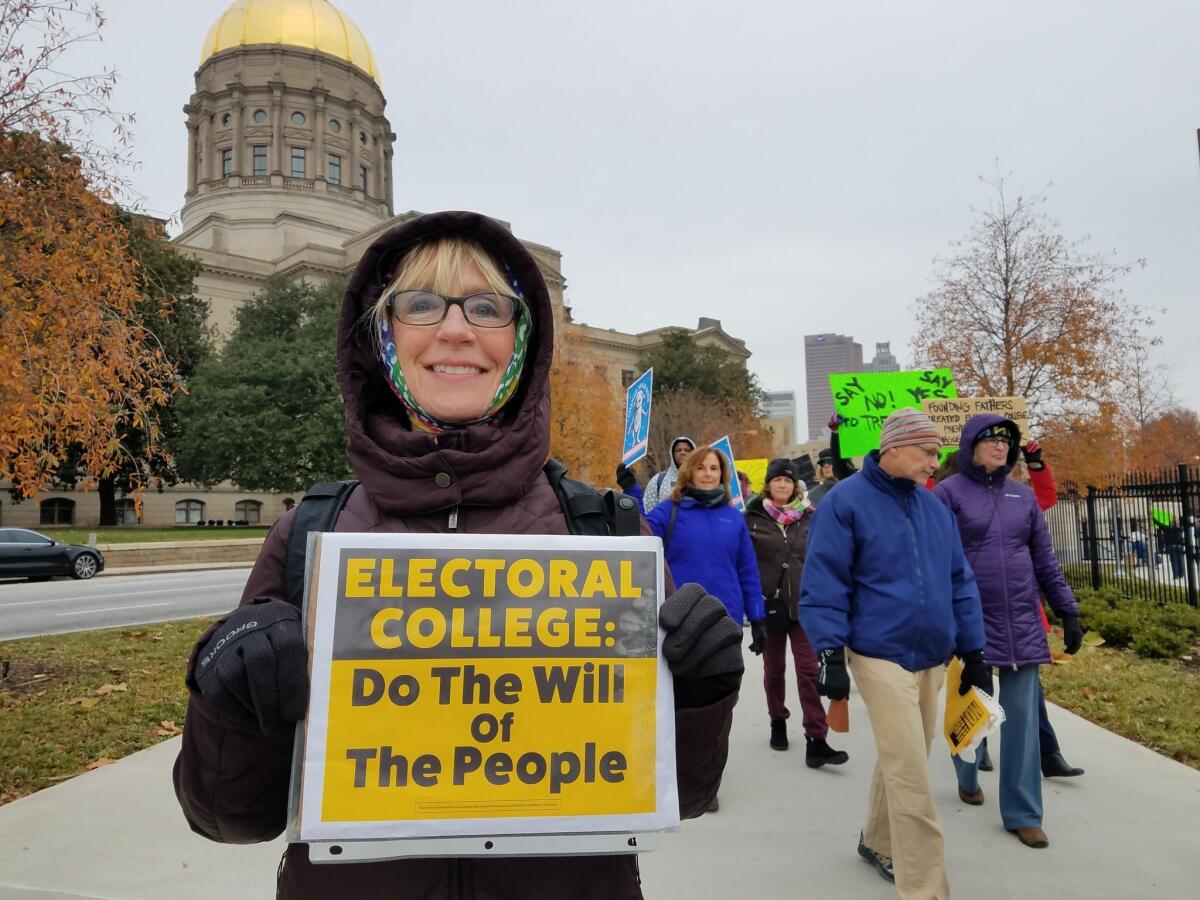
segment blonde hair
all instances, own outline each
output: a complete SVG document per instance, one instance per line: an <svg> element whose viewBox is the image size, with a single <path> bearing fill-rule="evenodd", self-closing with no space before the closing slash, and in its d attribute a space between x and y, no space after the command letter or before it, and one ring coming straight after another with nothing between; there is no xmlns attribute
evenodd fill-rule
<svg viewBox="0 0 1200 900"><path fill-rule="evenodd" d="M710 453L717 457L721 473L721 485L725 492L726 502L732 502L729 486L730 482L730 467L725 455L710 445L705 445L696 448L691 452L678 472L674 487L670 497L676 503L682 502L683 492L691 483L693 473L707 458Z"/></svg>
<svg viewBox="0 0 1200 900"><path fill-rule="evenodd" d="M500 264L479 244L469 239L456 236L448 236L434 239L417 245L402 258L392 282L386 287L366 315L373 337L377 342L381 326L388 315L388 299L394 292L409 290L429 290L442 294L450 294L455 277L472 266L479 271L491 290L499 294L513 295L514 288L505 275Z"/></svg>

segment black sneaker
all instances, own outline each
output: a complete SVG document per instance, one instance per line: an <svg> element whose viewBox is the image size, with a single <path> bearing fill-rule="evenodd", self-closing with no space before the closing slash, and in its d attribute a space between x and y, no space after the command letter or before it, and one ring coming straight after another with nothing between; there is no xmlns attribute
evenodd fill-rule
<svg viewBox="0 0 1200 900"><path fill-rule="evenodd" d="M773 719L771 723L770 748L777 750L787 750L789 746L786 728L786 720L780 719Z"/></svg>
<svg viewBox="0 0 1200 900"><path fill-rule="evenodd" d="M874 866L881 876L886 880L894 883L895 879L894 868L891 858L883 856L867 847L864 842L861 831L857 850L861 858Z"/></svg>
<svg viewBox="0 0 1200 900"><path fill-rule="evenodd" d="M849 761L848 753L832 749L824 739L806 738L806 750L805 763L810 768L818 768L827 764L832 765L841 765Z"/></svg>

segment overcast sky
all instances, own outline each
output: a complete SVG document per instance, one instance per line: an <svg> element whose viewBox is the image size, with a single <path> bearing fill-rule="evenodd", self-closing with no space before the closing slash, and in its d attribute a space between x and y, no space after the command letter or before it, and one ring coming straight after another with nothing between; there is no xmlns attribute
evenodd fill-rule
<svg viewBox="0 0 1200 900"><path fill-rule="evenodd" d="M575 319L631 332L713 316L752 350L750 365L767 389L797 391L799 428L804 429L803 333L853 334L870 357L876 341L889 340L902 363L910 363L914 302L931 288L931 258L966 233L989 192L978 176L1011 171L1012 184L1032 192L1051 184L1048 208L1066 235L1123 260L1147 260L1121 283L1131 301L1166 309L1159 326L1179 401L1200 409L1200 304L1196 303L1200 229L1200 7L1194 2L819 3L605 2L378 2L343 0L335 4L364 31L378 61L395 142L395 210L475 209L509 221L518 235L560 249ZM192 93L201 40L226 1L100 0L109 19L102 44L87 47L85 63L115 65L121 77L114 106L136 114L134 155L143 163L134 178L152 212L177 214L185 190L186 132L181 108Z"/></svg>

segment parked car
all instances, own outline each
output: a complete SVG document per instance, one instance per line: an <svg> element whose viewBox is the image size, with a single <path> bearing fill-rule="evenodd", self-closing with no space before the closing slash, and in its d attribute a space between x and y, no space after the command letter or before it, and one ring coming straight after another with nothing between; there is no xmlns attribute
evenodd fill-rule
<svg viewBox="0 0 1200 900"><path fill-rule="evenodd" d="M104 569L103 555L96 548L61 543L38 532L19 528L0 528L0 577L23 577L38 579L67 574L76 579L88 579Z"/></svg>

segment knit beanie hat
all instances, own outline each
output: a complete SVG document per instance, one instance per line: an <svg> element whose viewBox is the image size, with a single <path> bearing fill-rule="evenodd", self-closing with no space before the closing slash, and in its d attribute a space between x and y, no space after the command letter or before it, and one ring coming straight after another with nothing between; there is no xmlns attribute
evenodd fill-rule
<svg viewBox="0 0 1200 900"><path fill-rule="evenodd" d="M914 409L902 408L896 410L888 416L883 425L880 442L880 453L899 447L924 444L935 444L940 447L942 443L941 432L929 417Z"/></svg>
<svg viewBox="0 0 1200 900"><path fill-rule="evenodd" d="M769 484L774 478L782 476L790 479L794 482L800 482L795 466L791 460L786 458L779 458L770 461L767 468L764 484Z"/></svg>

